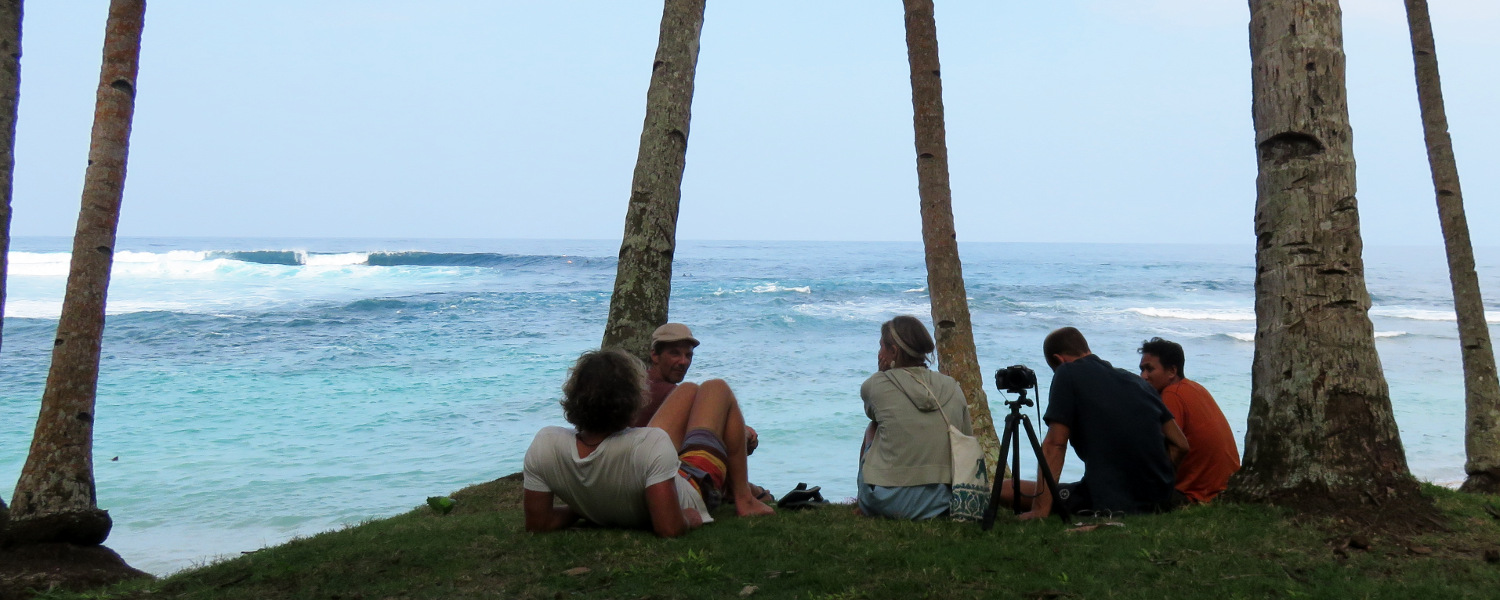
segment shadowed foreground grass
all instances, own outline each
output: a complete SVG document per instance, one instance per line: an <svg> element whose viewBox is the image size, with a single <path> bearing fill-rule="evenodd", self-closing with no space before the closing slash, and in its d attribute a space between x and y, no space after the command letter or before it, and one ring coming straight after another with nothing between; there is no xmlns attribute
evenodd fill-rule
<svg viewBox="0 0 1500 600"><path fill-rule="evenodd" d="M307 538L160 580L85 595L49 594L42 598L313 598L335 600L377 600L389 598L780 598L833 599L876 598L1217 598L1315 597L1322 598L1500 597L1500 564L1486 561L1484 551L1500 548L1500 519L1485 511L1497 498L1469 496L1430 486L1425 489L1449 518L1448 531L1405 538L1359 532L1333 520L1297 524L1274 508L1238 505L1195 507L1167 515L1130 517L1089 531L1074 532L1056 519L1041 523L999 522L993 531L946 521L911 523L858 518L839 506L755 519L724 518L678 540L661 540L642 532L582 529L542 536L522 533L519 478L509 478L461 490L454 513L441 517L425 506L406 514Z"/></svg>

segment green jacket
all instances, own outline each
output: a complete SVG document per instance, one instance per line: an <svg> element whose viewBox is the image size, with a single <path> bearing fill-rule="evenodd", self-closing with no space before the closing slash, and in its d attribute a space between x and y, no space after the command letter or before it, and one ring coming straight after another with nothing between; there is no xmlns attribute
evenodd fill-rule
<svg viewBox="0 0 1500 600"><path fill-rule="evenodd" d="M865 484L893 487L952 483L950 447L944 415L961 433L973 435L966 402L959 384L952 378L923 367L907 367L874 373L860 388L867 416L877 425L874 438L864 458L863 475Z"/></svg>

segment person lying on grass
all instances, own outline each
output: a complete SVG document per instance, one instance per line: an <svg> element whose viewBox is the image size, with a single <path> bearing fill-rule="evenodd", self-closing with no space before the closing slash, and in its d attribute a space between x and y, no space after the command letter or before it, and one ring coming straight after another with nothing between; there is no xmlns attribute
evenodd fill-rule
<svg viewBox="0 0 1500 600"><path fill-rule="evenodd" d="M581 518L603 527L648 529L663 537L675 537L712 520L708 512L719 505L728 489L739 516L770 514L773 509L749 495L744 420L731 393L704 393L671 397L643 429L628 426L645 399L645 371L639 360L617 349L585 352L570 370L561 404L565 418L575 429L552 426L539 430L524 458L523 478L525 527L528 532L549 532L569 527ZM562 500L564 506L554 506L554 498Z"/></svg>

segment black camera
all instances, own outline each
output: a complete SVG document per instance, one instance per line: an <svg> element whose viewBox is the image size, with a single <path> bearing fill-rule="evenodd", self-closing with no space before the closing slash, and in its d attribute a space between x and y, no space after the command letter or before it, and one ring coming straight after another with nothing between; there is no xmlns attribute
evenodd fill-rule
<svg viewBox="0 0 1500 600"><path fill-rule="evenodd" d="M1015 365L995 371L995 384L999 390L1011 393L1019 393L1036 387L1037 383L1035 372L1024 365Z"/></svg>

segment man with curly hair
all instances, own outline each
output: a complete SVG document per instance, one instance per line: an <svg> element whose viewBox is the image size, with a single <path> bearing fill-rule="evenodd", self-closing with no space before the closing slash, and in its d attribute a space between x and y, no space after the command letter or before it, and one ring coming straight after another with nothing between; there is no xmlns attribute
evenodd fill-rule
<svg viewBox="0 0 1500 600"><path fill-rule="evenodd" d="M663 537L675 537L712 520L709 513L728 492L740 516L772 513L772 509L748 494L743 418L732 395L702 394L666 402L651 421L651 428L628 427L645 398L645 370L637 359L617 349L585 352L570 371L562 403L565 418L575 428L547 427L538 432L524 458L523 503L527 531L546 532L566 528L581 518L601 526L648 529ZM554 506L554 499L561 499L564 506Z"/></svg>

